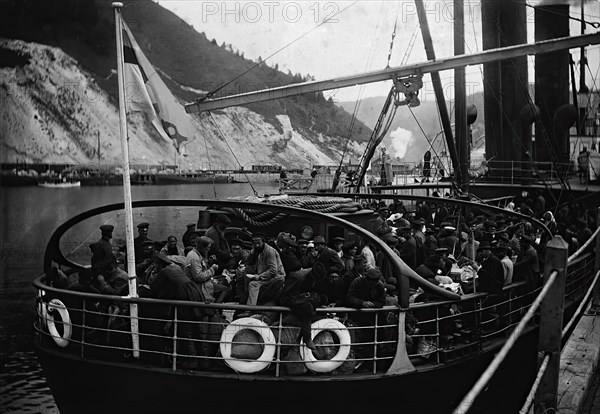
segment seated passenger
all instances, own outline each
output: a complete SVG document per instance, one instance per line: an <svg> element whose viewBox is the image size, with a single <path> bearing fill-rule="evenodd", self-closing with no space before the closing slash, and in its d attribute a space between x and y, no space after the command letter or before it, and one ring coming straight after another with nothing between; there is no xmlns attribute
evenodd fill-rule
<svg viewBox="0 0 600 414"><path fill-rule="evenodd" d="M266 244L266 236L259 234L254 234L252 239L253 247L252 254L256 256L256 274L247 274L246 276L250 281L248 285L248 299L246 304L251 305L257 305L259 293L262 287L275 283L281 283L281 287L285 278L285 274L282 262L279 253L272 247Z"/></svg>
<svg viewBox="0 0 600 414"><path fill-rule="evenodd" d="M177 238L172 235L167 237L167 243L160 249L160 253L162 253L168 256L169 255L176 255L183 256L184 254L184 249L178 246L177 243Z"/></svg>

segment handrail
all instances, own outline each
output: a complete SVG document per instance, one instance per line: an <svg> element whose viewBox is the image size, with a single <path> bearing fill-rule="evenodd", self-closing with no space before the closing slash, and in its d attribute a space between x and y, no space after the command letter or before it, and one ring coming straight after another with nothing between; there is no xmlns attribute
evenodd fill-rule
<svg viewBox="0 0 600 414"><path fill-rule="evenodd" d="M574 253L570 256L568 257L567 262L569 264L579 256L589 245L593 242L600 232L600 226L599 226L589 239Z"/></svg>
<svg viewBox="0 0 600 414"><path fill-rule="evenodd" d="M475 203L468 201L456 199L433 197L415 195L395 194L376 194L372 193L365 195L357 193L358 194L346 194L346 196L351 196L356 197L360 195L364 198L377 199L379 200L384 199L421 201L433 203L440 203L467 207L475 205L479 208L484 209L514 217L527 221L541 228L548 236L553 237L552 233L543 222L533 217L516 212L507 210L502 208L486 204ZM335 197L340 197L339 193L307 193L304 195L312 196ZM388 186L379 188L388 190L401 189L405 187L401 186Z"/></svg>
<svg viewBox="0 0 600 414"><path fill-rule="evenodd" d="M480 377L476 383L463 399L453 412L455 414L463 414L467 412L477 397L490 380L500 365L504 360L513 346L519 338L526 325L532 318L558 276L559 272L554 269L551 273L540 294L538 295L525 315L521 320L492 362Z"/></svg>
<svg viewBox="0 0 600 414"><path fill-rule="evenodd" d="M530 410L533 403L535 394L545 373L550 356L550 354L546 354L538 371L535 381L531 388L527 398L523 406L520 411L520 414L527 414ZM566 335L570 330L572 326L578 319L583 310L588 304L596 284L600 276L600 271L598 271L595 276L585 296L569 322L562 331L562 337L564 341Z"/></svg>
<svg viewBox="0 0 600 414"><path fill-rule="evenodd" d="M522 414L527 414L531 408L534 401L535 394L544 375L548 365L550 358L550 354L546 354L542 362L539 370L533 385L528 395L525 403L521 409L519 413Z"/></svg>

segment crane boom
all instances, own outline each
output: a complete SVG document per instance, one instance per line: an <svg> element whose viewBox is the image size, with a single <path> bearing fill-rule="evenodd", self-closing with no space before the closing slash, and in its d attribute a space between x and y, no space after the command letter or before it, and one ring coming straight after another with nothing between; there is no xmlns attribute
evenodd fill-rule
<svg viewBox="0 0 600 414"><path fill-rule="evenodd" d="M218 98L201 100L184 105L187 113L194 113L276 99L284 98L297 95L324 91L383 81L403 77L447 70L528 55L532 55L554 51L600 44L600 33L596 33L559 38L528 44L492 49L477 53L461 55L403 66L389 68L377 71L320 81L313 81L227 96Z"/></svg>

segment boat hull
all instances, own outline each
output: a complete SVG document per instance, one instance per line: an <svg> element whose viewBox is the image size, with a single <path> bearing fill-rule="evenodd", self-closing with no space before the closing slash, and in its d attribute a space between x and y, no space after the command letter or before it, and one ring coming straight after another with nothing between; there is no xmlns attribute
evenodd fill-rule
<svg viewBox="0 0 600 414"><path fill-rule="evenodd" d="M199 174L183 175L179 175L157 174L155 180L157 185L185 184L201 184L224 183L229 183L233 181L230 177L222 175L205 175Z"/></svg>
<svg viewBox="0 0 600 414"><path fill-rule="evenodd" d="M474 357L455 364L447 364L402 375L370 377L320 375L278 378L234 374L230 369L220 373L193 371L174 372L164 368L156 368L130 362L108 362L80 359L78 354L58 352L50 346L37 346L38 354L51 389L62 414L87 412L102 413L202 412L237 413L241 412L280 413L333 413L372 412L374 408L405 413L446 413L456 406L489 364L498 348L491 349ZM476 402L474 412L499 413L518 411L535 376L536 363L537 331L530 331L521 338L486 390Z"/></svg>
<svg viewBox="0 0 600 414"><path fill-rule="evenodd" d="M38 184L39 187L48 188L64 189L69 188L77 188L81 186L81 182L80 181L76 181L74 182L50 183L43 183L43 182Z"/></svg>

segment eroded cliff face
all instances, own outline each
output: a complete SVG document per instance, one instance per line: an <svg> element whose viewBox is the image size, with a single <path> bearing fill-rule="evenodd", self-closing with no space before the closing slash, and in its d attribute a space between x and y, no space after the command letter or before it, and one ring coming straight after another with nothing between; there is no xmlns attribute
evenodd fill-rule
<svg viewBox="0 0 600 414"><path fill-rule="evenodd" d="M121 160L117 103L94 80L93 76L68 55L58 48L15 40L0 39L0 51L2 55L0 71L0 162L87 163L119 164ZM312 164L338 164L343 149L337 141L311 131L295 131L287 115L276 116L283 128L277 129L260 115L244 107L233 107L214 113L211 117L204 115L191 115L198 132L197 138L187 145L188 157L177 155L172 145L162 140L142 113L128 114L128 127L131 165L162 164L177 164L186 169L211 168L235 169L261 163L280 164L289 168L307 168ZM349 154L355 161L362 152L364 145L350 142Z"/></svg>

